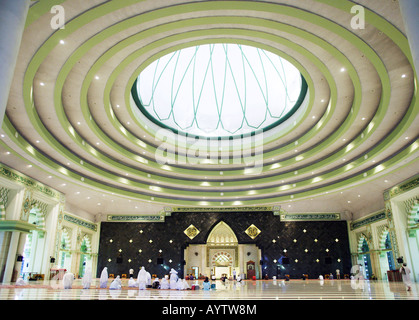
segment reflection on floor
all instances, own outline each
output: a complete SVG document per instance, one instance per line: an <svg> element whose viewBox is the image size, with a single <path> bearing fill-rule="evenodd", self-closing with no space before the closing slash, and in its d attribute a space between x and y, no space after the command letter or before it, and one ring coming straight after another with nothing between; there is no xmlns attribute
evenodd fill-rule
<svg viewBox="0 0 419 320"><path fill-rule="evenodd" d="M217 285L215 290L206 291L202 290L202 280L188 281L189 285L200 284L200 290L166 290L152 289L140 290L127 287L127 280L123 279L121 290L100 289L98 279L94 279L90 289L83 290L81 286L81 280L75 280L71 289L63 289L62 282L57 280L49 281L30 281L27 286L20 287L13 284L0 284L0 300L231 300L344 300L419 300L419 283L413 283L412 291L408 291L402 282L372 281L356 282L348 280L292 280L288 281L278 280L261 280L253 281L249 280L238 283L234 281L223 282L218 280L213 282Z"/></svg>

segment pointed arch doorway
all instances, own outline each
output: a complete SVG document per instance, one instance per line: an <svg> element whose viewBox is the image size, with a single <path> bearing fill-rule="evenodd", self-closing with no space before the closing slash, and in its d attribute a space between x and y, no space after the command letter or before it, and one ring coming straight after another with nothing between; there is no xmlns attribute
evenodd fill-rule
<svg viewBox="0 0 419 320"><path fill-rule="evenodd" d="M192 244L187 247L184 252L185 264L185 276L192 274L196 277L212 276L219 280L222 276L233 279L235 275L241 275L242 278L248 278L247 273L247 261L260 261L261 251L253 244L239 244L236 235L229 225L223 221L215 225L209 234L205 244ZM260 270L256 266L255 275L259 279Z"/></svg>

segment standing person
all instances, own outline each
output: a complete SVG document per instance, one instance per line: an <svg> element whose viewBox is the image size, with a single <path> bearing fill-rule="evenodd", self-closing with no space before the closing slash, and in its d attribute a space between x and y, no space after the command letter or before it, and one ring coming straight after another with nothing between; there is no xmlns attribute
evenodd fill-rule
<svg viewBox="0 0 419 320"><path fill-rule="evenodd" d="M92 275L91 268L87 268L87 269L82 279L82 283L83 289L89 289L92 281Z"/></svg>
<svg viewBox="0 0 419 320"><path fill-rule="evenodd" d="M147 281L147 272L143 266L140 270L137 277L137 281L139 289L140 290L144 290L146 289Z"/></svg>
<svg viewBox="0 0 419 320"><path fill-rule="evenodd" d="M100 288L107 288L108 276L107 266L106 268L105 266L101 273L100 280Z"/></svg>
<svg viewBox="0 0 419 320"><path fill-rule="evenodd" d="M338 268L336 271L336 277L339 281L340 277L340 271Z"/></svg>
<svg viewBox="0 0 419 320"><path fill-rule="evenodd" d="M176 284L178 280L178 272L172 268L170 272L170 289L176 289Z"/></svg>
<svg viewBox="0 0 419 320"><path fill-rule="evenodd" d="M408 268L406 263L403 263L402 268L401 266L400 270L399 270L402 275L402 279L407 289L407 291L411 291L411 287L412 285L410 277L410 273L411 273L410 269Z"/></svg>
<svg viewBox="0 0 419 320"><path fill-rule="evenodd" d="M234 268L233 273L233 279L236 280L236 271Z"/></svg>
<svg viewBox="0 0 419 320"><path fill-rule="evenodd" d="M129 278L134 277L134 270L131 268L129 271Z"/></svg>

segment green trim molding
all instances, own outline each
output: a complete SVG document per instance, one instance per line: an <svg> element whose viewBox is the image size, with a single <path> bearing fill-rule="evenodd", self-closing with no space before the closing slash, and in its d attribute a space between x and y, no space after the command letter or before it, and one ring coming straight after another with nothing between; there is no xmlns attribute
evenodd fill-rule
<svg viewBox="0 0 419 320"><path fill-rule="evenodd" d="M416 175L405 181L389 189L384 192L384 200L386 201L398 195L411 190L415 188L419 187L419 175Z"/></svg>
<svg viewBox="0 0 419 320"><path fill-rule="evenodd" d="M164 222L166 218L162 215L107 215L107 221L116 222Z"/></svg>
<svg viewBox="0 0 419 320"><path fill-rule="evenodd" d="M0 163L0 176L1 176L26 187L29 187L46 195L55 199L60 200L65 196L61 193L25 175Z"/></svg>
<svg viewBox="0 0 419 320"><path fill-rule="evenodd" d="M39 230L37 226L37 225L23 221L17 220L0 220L0 232L20 232L29 233L34 230Z"/></svg>
<svg viewBox="0 0 419 320"><path fill-rule="evenodd" d="M375 223L375 222L383 220L387 218L386 212L384 211L382 211L366 218L361 219L350 223L350 228L351 232L353 230L369 224Z"/></svg>
<svg viewBox="0 0 419 320"><path fill-rule="evenodd" d="M284 213L286 214L281 214L280 217L281 221L293 222L300 221L333 221L340 220L340 214L338 213Z"/></svg>
<svg viewBox="0 0 419 320"><path fill-rule="evenodd" d="M96 232L97 230L97 224L85 221L79 218L66 214L64 214L63 219L66 221L76 224L76 225L90 229Z"/></svg>

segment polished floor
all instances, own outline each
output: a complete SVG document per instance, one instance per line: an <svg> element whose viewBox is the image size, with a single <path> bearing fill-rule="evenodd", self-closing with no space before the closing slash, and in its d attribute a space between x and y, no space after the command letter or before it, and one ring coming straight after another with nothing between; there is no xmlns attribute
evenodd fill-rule
<svg viewBox="0 0 419 320"><path fill-rule="evenodd" d="M64 289L61 281L56 280L50 281L30 281L27 286L17 286L13 283L0 285L0 300L195 300L218 301L223 300L227 301L254 300L388 300L419 300L419 283L413 283L412 290L408 292L402 282L372 281L357 282L349 280L292 280L288 281L278 280L261 280L253 281L249 280L238 283L234 281L214 281L217 289L208 291L202 290L202 280L189 281L189 285L200 284L201 290L164 290L152 289L140 290L127 287L127 280L123 279L121 290L99 289L98 284L98 279L94 279L90 289L82 289L80 280L75 280L71 289Z"/></svg>

